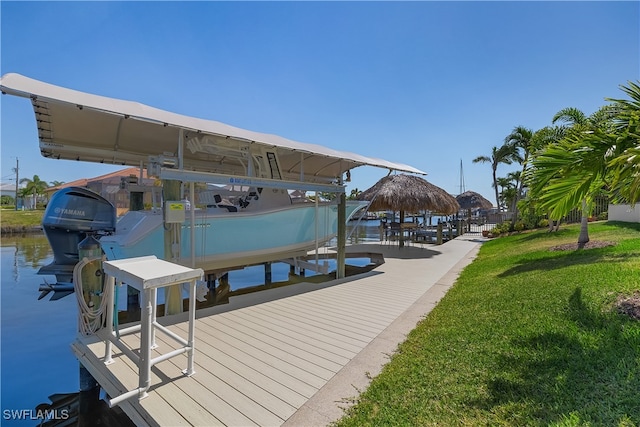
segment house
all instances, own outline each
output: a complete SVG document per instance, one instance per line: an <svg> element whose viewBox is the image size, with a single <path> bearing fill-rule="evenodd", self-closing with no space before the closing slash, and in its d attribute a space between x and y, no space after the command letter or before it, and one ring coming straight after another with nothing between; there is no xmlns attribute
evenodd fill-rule
<svg viewBox="0 0 640 427"><path fill-rule="evenodd" d="M4 184L0 184L0 195L3 196L8 196L12 198L15 198L16 194L16 188L15 183L8 183Z"/></svg>
<svg viewBox="0 0 640 427"><path fill-rule="evenodd" d="M0 196L6 196L10 198L9 204L14 205L16 198L16 188L15 183L4 183L0 185ZM33 199L24 201L21 197L18 197L18 209L21 209L26 202L27 207L33 204ZM19 184L18 192L25 188L25 184Z"/></svg>
<svg viewBox="0 0 640 427"><path fill-rule="evenodd" d="M95 192L100 195L113 204L116 208L118 217L130 210L132 199L134 204L139 204L138 209L145 207L150 207L154 205L154 199L159 202L161 194L161 187L156 185L156 179L147 177L146 170L142 170L142 176L140 180L140 169L136 168L127 168L115 172L92 178L86 178L77 180L54 187L49 187L45 191L50 199L55 191L72 186L83 187Z"/></svg>

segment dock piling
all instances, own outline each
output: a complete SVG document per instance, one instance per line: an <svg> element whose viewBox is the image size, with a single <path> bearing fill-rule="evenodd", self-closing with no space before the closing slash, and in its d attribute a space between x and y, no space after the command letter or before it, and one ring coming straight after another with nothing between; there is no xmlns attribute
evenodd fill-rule
<svg viewBox="0 0 640 427"><path fill-rule="evenodd" d="M264 262L265 277L264 281L266 286L267 285L271 285L272 283L272 263L270 262L266 262L265 264Z"/></svg>
<svg viewBox="0 0 640 427"><path fill-rule="evenodd" d="M79 382L80 386L78 398L78 427L91 426L95 426L99 417L99 401L100 387L97 381L81 363L79 363Z"/></svg>

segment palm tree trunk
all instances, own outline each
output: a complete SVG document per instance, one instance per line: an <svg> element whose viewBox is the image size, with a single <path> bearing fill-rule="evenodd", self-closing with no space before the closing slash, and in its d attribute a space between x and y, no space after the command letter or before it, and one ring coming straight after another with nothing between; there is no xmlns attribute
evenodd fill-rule
<svg viewBox="0 0 640 427"><path fill-rule="evenodd" d="M496 203L496 207L498 208L498 212L500 212L499 194L497 181L496 172L496 168L493 168L493 181L495 193Z"/></svg>
<svg viewBox="0 0 640 427"><path fill-rule="evenodd" d="M581 250L585 245L589 241L588 228L588 215L586 199L582 199L582 213L580 233L578 240L578 246Z"/></svg>
<svg viewBox="0 0 640 427"><path fill-rule="evenodd" d="M528 159L528 155L526 152L523 162L523 167L517 185L516 193L513 204L513 212L512 223L514 226L519 216L518 203L522 194L523 188L523 182L526 171L526 168Z"/></svg>

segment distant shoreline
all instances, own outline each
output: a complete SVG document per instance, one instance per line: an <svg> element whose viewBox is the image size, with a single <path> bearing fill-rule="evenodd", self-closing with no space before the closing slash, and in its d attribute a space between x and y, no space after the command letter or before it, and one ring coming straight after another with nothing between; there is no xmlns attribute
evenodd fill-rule
<svg viewBox="0 0 640 427"><path fill-rule="evenodd" d="M0 227L0 235L5 236L9 235L22 234L28 234L39 233L43 231L42 226L39 225L35 226L13 225L15 226L4 226Z"/></svg>

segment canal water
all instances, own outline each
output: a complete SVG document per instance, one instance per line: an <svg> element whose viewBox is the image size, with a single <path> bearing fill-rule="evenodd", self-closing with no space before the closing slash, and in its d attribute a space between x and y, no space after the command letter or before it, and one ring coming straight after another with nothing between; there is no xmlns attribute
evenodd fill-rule
<svg viewBox="0 0 640 427"><path fill-rule="evenodd" d="M78 364L69 346L75 337L77 321L76 299L67 297L52 303L45 299L38 301L38 287L45 276L36 276L39 268L51 262L53 258L46 238L42 235L30 235L25 237L1 237L0 326L0 388L2 415L1 425L37 425L39 421L31 419L36 416L34 410L38 404L48 402L48 396L53 393L78 391ZM50 281L55 282L54 277L47 277Z"/></svg>
<svg viewBox="0 0 640 427"><path fill-rule="evenodd" d="M49 396L55 393L76 393L79 388L78 370L79 364L69 346L75 338L77 329L77 303L73 294L56 301L49 301L50 295L41 300L37 299L39 295L38 286L45 281L55 284L55 277L37 275L37 270L53 261L53 256L48 243L43 233L24 236L3 236L0 241L1 250L0 269L1 276L0 289L0 404L2 412L0 425L38 425L36 406L43 403L50 403ZM264 278L264 268L257 266L228 273L231 290L258 285ZM354 243L379 239L378 221L363 221L351 234L349 242ZM274 282L287 280L289 272L288 264L274 263L272 269L272 278ZM119 301L119 309L126 310L126 293L122 292ZM368 260L348 260L352 265L365 265ZM329 266L335 268L335 260Z"/></svg>

